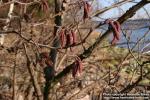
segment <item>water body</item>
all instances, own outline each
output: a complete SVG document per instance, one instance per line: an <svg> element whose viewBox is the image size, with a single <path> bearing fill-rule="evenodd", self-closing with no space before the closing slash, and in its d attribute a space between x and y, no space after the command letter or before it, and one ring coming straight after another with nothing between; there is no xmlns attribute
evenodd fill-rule
<svg viewBox="0 0 150 100"><path fill-rule="evenodd" d="M119 43L124 43L129 42L128 46L127 44L121 45L118 46L120 47L129 48L127 47L133 48L136 44L137 43L138 43L136 47L133 49L136 51L141 51L142 52L145 46L147 46L149 43L150 44L150 37L150 33L149 28L143 28L134 30L129 30L127 31L122 33L121 40L120 39ZM150 49L150 45L149 46L149 47L146 48L149 48L149 51ZM126 34L126 37L123 35ZM127 40L128 38L129 40L130 41Z"/></svg>
<svg viewBox="0 0 150 100"><path fill-rule="evenodd" d="M121 40L117 43L121 45L118 45L119 47L128 48L128 47L133 48L138 41L138 44L133 50L142 52L143 50L143 49L147 51L150 51L150 31L149 33L150 27L150 19L142 19L138 20L131 20L127 21L121 25L121 26L123 33L121 35ZM106 29L107 31L108 27L109 26L105 25L100 28L105 29ZM112 39L112 35L110 35L109 40L111 41ZM130 41L128 41L123 34L124 33L129 40ZM142 38L142 39L139 43L138 40L140 39ZM128 46L127 43L126 45L127 41L129 42Z"/></svg>

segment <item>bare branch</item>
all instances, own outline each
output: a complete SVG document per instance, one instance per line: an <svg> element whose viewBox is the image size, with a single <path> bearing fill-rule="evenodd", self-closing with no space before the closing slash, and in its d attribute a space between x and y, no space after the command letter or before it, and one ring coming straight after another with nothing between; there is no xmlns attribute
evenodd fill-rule
<svg viewBox="0 0 150 100"><path fill-rule="evenodd" d="M26 54L27 62L27 67L31 77L32 83L34 87L34 89L37 95L38 100L43 100L43 96L39 85L36 77L34 73L34 70L31 66L31 62L29 57L27 51L26 45L24 43L25 56Z"/></svg>

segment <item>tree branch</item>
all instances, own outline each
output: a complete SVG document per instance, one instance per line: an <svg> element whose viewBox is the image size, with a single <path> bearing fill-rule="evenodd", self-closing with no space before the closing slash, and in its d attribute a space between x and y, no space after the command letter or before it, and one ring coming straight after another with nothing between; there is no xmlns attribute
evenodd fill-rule
<svg viewBox="0 0 150 100"><path fill-rule="evenodd" d="M39 85L37 79L34 74L34 70L31 66L31 62L27 52L27 49L25 43L23 46L24 46L25 53L27 60L27 66L29 73L31 77L32 83L35 91L37 95L37 99L39 100L43 100L42 93Z"/></svg>
<svg viewBox="0 0 150 100"><path fill-rule="evenodd" d="M126 93L124 92L128 93L129 92L135 87L140 83L138 82L141 82L143 78L141 77L145 77L150 74L150 71L147 72L147 73L142 76L141 74L136 81L130 85L130 84L120 91L120 93ZM145 64L149 64L150 62L150 61L146 61L142 63L143 64L139 66L144 66Z"/></svg>
<svg viewBox="0 0 150 100"><path fill-rule="evenodd" d="M92 17L97 16L102 13L104 13L104 12L116 7L124 4L133 0L124 0L122 1L121 1L112 5L113 6L103 8L103 9L96 11L97 12L93 14Z"/></svg>

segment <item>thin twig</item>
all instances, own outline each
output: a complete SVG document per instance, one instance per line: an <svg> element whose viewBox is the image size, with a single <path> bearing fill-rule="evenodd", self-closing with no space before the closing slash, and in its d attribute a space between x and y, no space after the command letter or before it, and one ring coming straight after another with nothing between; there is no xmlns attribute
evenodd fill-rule
<svg viewBox="0 0 150 100"><path fill-rule="evenodd" d="M16 51L14 64L13 73L13 96L12 100L16 100L16 59L17 53Z"/></svg>

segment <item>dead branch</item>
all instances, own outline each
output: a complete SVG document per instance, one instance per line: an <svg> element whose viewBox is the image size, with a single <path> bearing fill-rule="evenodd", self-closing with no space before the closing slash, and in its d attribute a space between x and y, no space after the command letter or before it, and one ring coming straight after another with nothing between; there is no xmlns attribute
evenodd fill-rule
<svg viewBox="0 0 150 100"><path fill-rule="evenodd" d="M27 49L25 43L23 46L24 46L25 53L27 60L27 67L30 74L32 83L34 87L34 89L37 95L37 99L39 100L43 100L43 96L39 85L36 77L34 73L34 70L31 66L31 62L27 52Z"/></svg>
<svg viewBox="0 0 150 100"><path fill-rule="evenodd" d="M119 6L129 2L133 0L124 0L122 1L121 1L112 5L113 6L103 8L103 9L96 11L97 12L93 14L92 17L97 16L100 14L101 14L111 9Z"/></svg>
<svg viewBox="0 0 150 100"><path fill-rule="evenodd" d="M16 55L18 54L15 54L15 58L13 71L13 95L12 100L16 100ZM17 52L16 51L16 53L17 53Z"/></svg>

